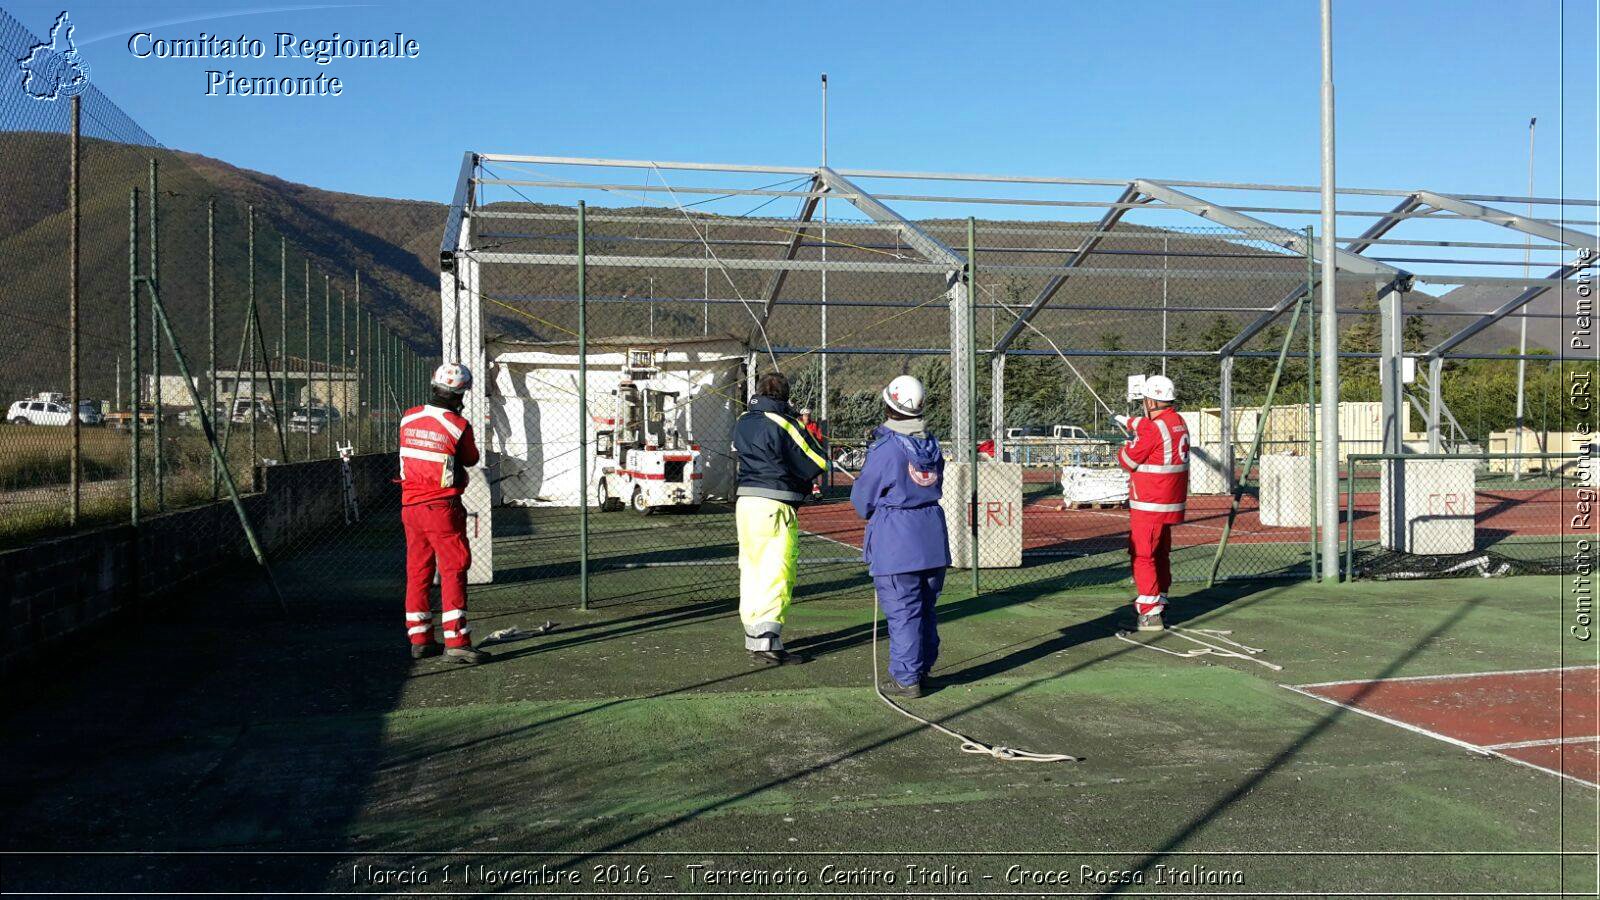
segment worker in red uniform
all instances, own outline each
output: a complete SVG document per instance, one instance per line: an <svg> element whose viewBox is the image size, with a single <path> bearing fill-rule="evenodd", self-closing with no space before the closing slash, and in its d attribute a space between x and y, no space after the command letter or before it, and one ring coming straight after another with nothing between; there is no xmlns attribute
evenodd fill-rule
<svg viewBox="0 0 1600 900"><path fill-rule="evenodd" d="M814 441L817 447L824 449L824 456L827 456L825 442L820 424L813 416L811 409L802 407L799 414L799 422ZM822 486L821 481L814 481L811 487L811 498L819 498L822 494Z"/></svg>
<svg viewBox="0 0 1600 900"><path fill-rule="evenodd" d="M414 660L440 654L440 645L435 642L429 595L436 568L440 583L443 654L453 662L475 665L489 659L489 654L473 648L466 616L466 574L472 560L466 537L466 514L461 498L468 480L466 469L480 461L471 425L461 413L465 392L472 387L473 375L465 365L447 362L436 369L431 379L432 397L429 403L406 411L401 420L398 440L402 510L401 516L406 538L406 628Z"/></svg>
<svg viewBox="0 0 1600 900"><path fill-rule="evenodd" d="M1117 421L1134 437L1118 451L1118 463L1129 473L1130 545L1133 577L1138 594L1134 601L1138 631L1159 631L1164 628L1163 614L1171 581L1171 526L1183 522L1188 484L1189 438L1186 425L1175 408L1175 386L1167 376L1147 376L1142 387L1143 417L1117 417Z"/></svg>

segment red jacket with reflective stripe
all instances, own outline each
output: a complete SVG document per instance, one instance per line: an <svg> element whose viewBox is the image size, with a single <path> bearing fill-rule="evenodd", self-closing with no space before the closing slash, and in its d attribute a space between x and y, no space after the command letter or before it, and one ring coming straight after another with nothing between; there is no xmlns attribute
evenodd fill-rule
<svg viewBox="0 0 1600 900"><path fill-rule="evenodd" d="M402 418L399 429L400 482L402 493L402 505L412 505L459 497L467 484L466 468L480 461L471 426L459 413L425 404L408 410Z"/></svg>
<svg viewBox="0 0 1600 900"><path fill-rule="evenodd" d="M1123 445L1118 454L1119 464L1130 473L1129 507L1132 515L1156 517L1157 522L1176 523L1183 522L1188 480L1189 438L1185 423L1174 409L1168 408L1151 417L1135 417L1128 422L1135 439Z"/></svg>

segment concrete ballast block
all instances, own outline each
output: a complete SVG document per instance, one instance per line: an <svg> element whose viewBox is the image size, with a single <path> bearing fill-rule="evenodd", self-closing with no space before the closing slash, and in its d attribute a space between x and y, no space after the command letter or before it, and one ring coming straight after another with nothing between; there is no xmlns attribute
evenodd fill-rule
<svg viewBox="0 0 1600 900"><path fill-rule="evenodd" d="M1259 516L1262 526L1310 528L1312 519L1311 480L1313 469L1310 456L1275 454L1262 456L1260 460Z"/></svg>
<svg viewBox="0 0 1600 900"><path fill-rule="evenodd" d="M1469 460L1407 459L1382 462L1379 494L1380 516L1380 543L1386 549L1421 555L1445 555L1471 552L1475 546L1475 463Z"/></svg>
<svg viewBox="0 0 1600 900"><path fill-rule="evenodd" d="M1023 546L1022 517L1022 466L1016 463L980 462L978 466L978 496L977 509L979 565L984 568L1014 568L1020 566ZM949 534L952 567L970 568L972 564L971 464L967 462L947 462L945 467L942 505Z"/></svg>

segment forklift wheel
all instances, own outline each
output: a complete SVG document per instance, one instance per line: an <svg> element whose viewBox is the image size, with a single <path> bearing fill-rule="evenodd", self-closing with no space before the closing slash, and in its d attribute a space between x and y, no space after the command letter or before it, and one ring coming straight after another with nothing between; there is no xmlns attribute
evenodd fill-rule
<svg viewBox="0 0 1600 900"><path fill-rule="evenodd" d="M632 496L632 506L633 510L641 515L650 516L655 509L646 503L642 489L636 488Z"/></svg>
<svg viewBox="0 0 1600 900"><path fill-rule="evenodd" d="M620 500L610 496L605 482L603 478L597 486L597 505L600 511L608 512L620 510L625 506Z"/></svg>

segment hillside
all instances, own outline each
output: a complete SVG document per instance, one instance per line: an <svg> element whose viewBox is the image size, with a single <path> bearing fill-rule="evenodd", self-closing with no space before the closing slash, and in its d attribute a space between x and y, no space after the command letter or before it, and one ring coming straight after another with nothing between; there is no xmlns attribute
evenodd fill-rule
<svg viewBox="0 0 1600 900"><path fill-rule="evenodd" d="M415 348L429 348L437 333L437 245L445 208L435 203L363 197L314 189L196 155L85 139L82 150L81 299L86 394L109 397L116 391L110 380L127 353L129 188L147 189L150 158L159 163L161 293L192 359L200 363L205 355L207 274L207 201L216 199L216 280L219 356L231 368L248 295L247 206L254 203L256 214L256 287L267 344L276 353L282 296L288 296L289 353L303 353L305 321L305 266L312 267L312 355L320 359L323 335L323 274L331 277L332 345L338 347L339 289L349 296L347 338L354 343L354 271L363 273L361 307ZM67 164L65 137L51 134L4 133L0 139L0 291L0 317L17 324L0 338L0 385L9 392L60 388L66 378ZM148 268L148 218L141 212L141 269ZM280 246L287 241L287 286L279 285Z"/></svg>
<svg viewBox="0 0 1600 900"><path fill-rule="evenodd" d="M1499 286L1467 285L1448 292L1434 300L1437 308L1458 311L1487 311L1497 308L1516 294L1517 290ZM1462 351L1493 352L1518 346L1518 320L1507 318L1493 324L1461 347ZM1568 327L1558 318L1531 318L1527 319L1528 345L1529 349L1543 349L1559 353L1567 338L1564 330ZM1569 316L1574 299L1569 288L1565 300L1561 291L1548 291L1524 307L1528 312L1539 314L1561 314L1563 301L1567 304ZM1440 323L1450 325L1450 332L1471 324L1471 318L1452 317Z"/></svg>

